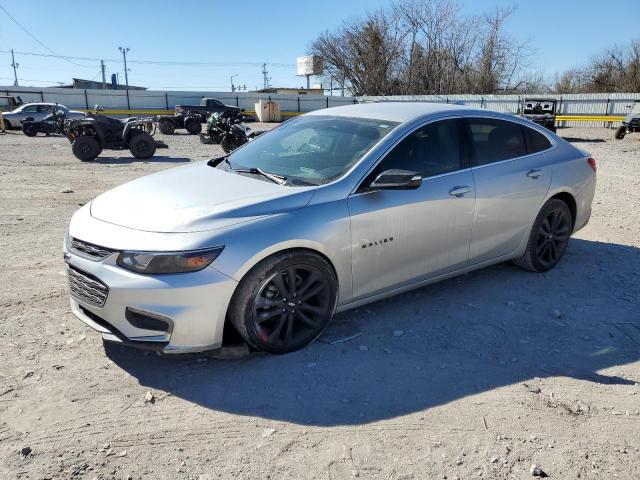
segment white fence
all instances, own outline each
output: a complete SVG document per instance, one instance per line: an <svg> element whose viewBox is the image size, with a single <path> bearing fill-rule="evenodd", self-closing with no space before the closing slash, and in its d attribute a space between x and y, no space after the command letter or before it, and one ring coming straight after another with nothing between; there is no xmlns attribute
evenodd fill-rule
<svg viewBox="0 0 640 480"><path fill-rule="evenodd" d="M517 113L520 101L525 98L553 98L558 100L558 115L609 116L623 116L628 114L633 102L640 99L640 93L613 93L609 94L538 94L516 95L448 95L444 96L432 95L410 96L368 96L358 97L358 101L417 101L447 103L461 103L468 107L483 108L506 113ZM619 124L619 122L586 121L561 121L559 126L607 126Z"/></svg>
<svg viewBox="0 0 640 480"><path fill-rule="evenodd" d="M233 105L252 111L259 99L278 101L282 112L306 112L329 107L355 103L357 101L352 97L294 94L274 94L239 92L201 92L177 91L121 90L72 89L58 88L5 87L0 87L0 94L20 96L24 102L49 102L62 104L72 109L91 109L97 104L109 110L156 110L160 111L171 110L178 104L199 104L201 98L215 98L226 104Z"/></svg>
<svg viewBox="0 0 640 480"><path fill-rule="evenodd" d="M109 90L15 87L0 87L0 94L20 95L24 102L57 102L76 109L92 109L94 105L98 104L106 109L127 111L145 110L164 111L173 109L176 104L198 104L201 98L216 98L224 103L238 106L247 110L253 110L259 99L272 100L278 102L285 116L335 106L367 101L416 101L450 103L462 103L469 107L482 108L503 112L516 113L521 100L526 97L556 98L559 102L558 115L611 116L618 117L626 115L633 102L640 99L640 93L598 94L570 94L566 95L548 94L514 95L465 95L379 96L348 97L332 96L284 94L271 94L240 92L210 92L127 90ZM559 126L615 126L620 121L562 121Z"/></svg>

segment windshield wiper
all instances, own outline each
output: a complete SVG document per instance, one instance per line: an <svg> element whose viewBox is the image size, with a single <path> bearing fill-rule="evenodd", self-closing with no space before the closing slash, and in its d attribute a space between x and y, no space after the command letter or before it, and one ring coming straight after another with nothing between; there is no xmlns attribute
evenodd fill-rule
<svg viewBox="0 0 640 480"><path fill-rule="evenodd" d="M261 169L257 167L253 167L246 169L233 169L231 170L237 173L241 173L258 174L264 177L277 184L282 185L287 185L287 178L283 176L273 174L266 172Z"/></svg>

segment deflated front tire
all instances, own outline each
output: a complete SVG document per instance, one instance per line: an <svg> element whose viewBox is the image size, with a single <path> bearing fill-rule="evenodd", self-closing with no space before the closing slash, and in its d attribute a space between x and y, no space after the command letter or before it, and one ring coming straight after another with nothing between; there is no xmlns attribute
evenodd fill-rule
<svg viewBox="0 0 640 480"><path fill-rule="evenodd" d="M332 267L320 256L311 252L295 250L274 255L264 260L257 265L243 278L233 296L229 311L229 318L242 337L253 349L268 353L279 354L289 353L304 347L320 336L333 316L337 298L337 280Z"/></svg>

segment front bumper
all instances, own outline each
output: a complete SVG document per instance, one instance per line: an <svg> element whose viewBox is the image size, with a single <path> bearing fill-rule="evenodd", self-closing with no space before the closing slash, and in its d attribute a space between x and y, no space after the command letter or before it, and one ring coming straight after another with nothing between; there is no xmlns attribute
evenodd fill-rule
<svg viewBox="0 0 640 480"><path fill-rule="evenodd" d="M102 307L71 290L70 300L72 313L82 321L102 334L104 340L145 348L160 350L165 353L188 353L214 350L221 347L226 312L237 282L209 266L198 272L149 276L133 273L116 265L117 252L97 261L76 254L65 245L65 261L77 272L88 274L109 288ZM141 322L140 318L149 320Z"/></svg>

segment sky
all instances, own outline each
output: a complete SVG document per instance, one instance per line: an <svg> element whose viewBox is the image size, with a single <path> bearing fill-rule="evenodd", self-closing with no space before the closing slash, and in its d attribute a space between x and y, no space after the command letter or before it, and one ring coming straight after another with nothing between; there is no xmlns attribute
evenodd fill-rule
<svg viewBox="0 0 640 480"><path fill-rule="evenodd" d="M13 85L10 51L89 57L97 60L71 60L20 54L15 54L20 85L55 86L59 83L70 83L72 78L100 79L100 58L105 59L108 80L111 73L117 73L124 84L124 68L118 46L128 47L129 83L152 89L230 91L232 78L235 85L246 85L248 90L263 87L262 63L266 61L271 86L298 87L305 85L305 80L295 75L296 57L306 54L310 44L318 35L368 11L389 6L390 0L325 0L319 1L289 0L197 1L193 0L167 1L150 0L93 2L70 0L56 2L29 0L0 0L0 4L40 42L35 40L22 30L0 9L0 85ZM526 0L460 0L463 13L478 14L497 7L517 6L506 27L509 34L521 40L529 40L534 52L531 69L553 79L554 74L585 63L591 56L616 43L624 44L633 38L640 38L640 0ZM166 65L138 63L144 61L165 62L206 62L210 65Z"/></svg>

